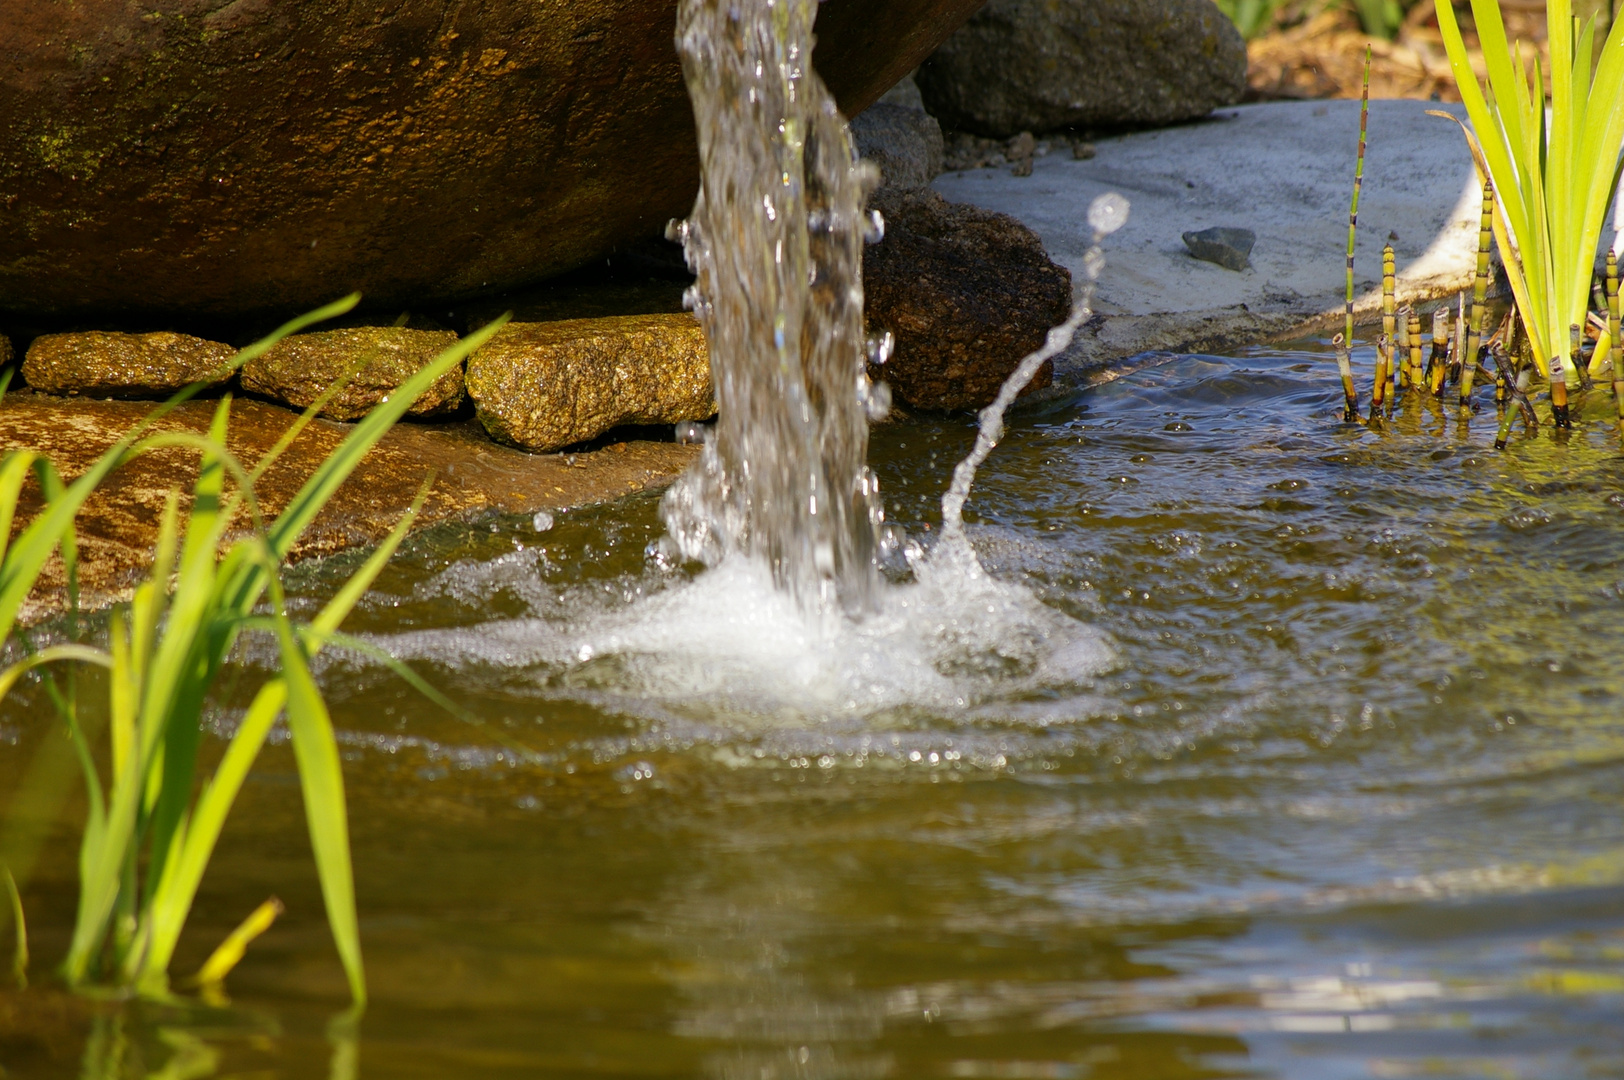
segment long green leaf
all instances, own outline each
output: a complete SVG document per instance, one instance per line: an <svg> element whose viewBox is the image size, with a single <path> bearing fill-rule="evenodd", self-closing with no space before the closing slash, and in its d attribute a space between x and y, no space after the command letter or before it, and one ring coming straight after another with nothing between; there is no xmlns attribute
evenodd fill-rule
<svg viewBox="0 0 1624 1080"><path fill-rule="evenodd" d="M276 718L286 703L287 687L282 679L274 679L260 689L238 727L219 766L199 796L184 841L174 861L175 872L163 882L152 903L153 932L141 977L149 982L158 978L168 967L181 932L229 811ZM409 509L373 554L324 607L312 624L318 634L333 634L381 572L409 530L427 496L429 484L425 483ZM319 638L307 651L312 656L321 646Z"/></svg>
<svg viewBox="0 0 1624 1080"><path fill-rule="evenodd" d="M331 931L355 1003L364 1003L367 997L361 956L342 769L330 717L309 670L307 657L284 613L279 584L273 576L271 583L287 699L286 711L305 805L307 823Z"/></svg>

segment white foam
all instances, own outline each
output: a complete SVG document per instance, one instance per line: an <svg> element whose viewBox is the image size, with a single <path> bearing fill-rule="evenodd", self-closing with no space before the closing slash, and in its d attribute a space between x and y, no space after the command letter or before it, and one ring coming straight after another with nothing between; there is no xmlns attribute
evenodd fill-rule
<svg viewBox="0 0 1624 1080"><path fill-rule="evenodd" d="M458 629L416 631L377 639L398 656L433 660L455 668L469 665L532 670L562 696L613 702L632 711L674 712L737 729L816 725L860 726L921 711L992 718L1007 708L1012 717L1078 720L1092 678L1112 666L1115 654L1105 634L1039 602L1027 589L986 576L966 548L915 555L915 581L882 587L878 612L857 621L835 611L809 613L790 595L774 586L769 571L757 560L735 555L714 568L656 589L569 589L545 605L551 617L499 621ZM1033 705L1058 699L1073 703L1061 709Z"/></svg>

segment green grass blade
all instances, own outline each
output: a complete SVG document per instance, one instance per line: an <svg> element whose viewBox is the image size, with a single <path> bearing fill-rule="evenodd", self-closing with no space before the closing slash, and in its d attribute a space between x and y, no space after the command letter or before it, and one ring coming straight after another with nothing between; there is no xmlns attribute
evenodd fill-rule
<svg viewBox="0 0 1624 1080"><path fill-rule="evenodd" d="M287 685L287 714L306 812L306 818L331 930L355 1003L365 1003L366 991L360 948L343 781L339 754L329 715L310 673L305 653L282 609L279 584L271 579L284 681Z"/></svg>
<svg viewBox="0 0 1624 1080"><path fill-rule="evenodd" d="M229 811L278 714L286 704L287 686L280 678L262 687L239 725L219 766L197 801L187 832L174 860L174 870L155 892L152 904L153 931L140 978L151 982L166 971ZM409 509L371 556L319 613L312 627L320 634L332 634L375 580L403 540L427 496L430 484L425 482ZM319 639L305 648L313 656L323 642Z"/></svg>
<svg viewBox="0 0 1624 1080"><path fill-rule="evenodd" d="M36 455L27 451L8 451L0 462L0 562L3 562L8 548L17 505L22 487L27 479Z"/></svg>
<svg viewBox="0 0 1624 1080"><path fill-rule="evenodd" d="M28 939L25 915L19 890L9 866L0 867L4 874L14 927L13 978L19 989L27 989L27 970L29 963Z"/></svg>
<svg viewBox="0 0 1624 1080"><path fill-rule="evenodd" d="M271 548L277 559L285 558L293 543L378 440L434 382L490 339L509 319L504 315L440 353L434 360L408 379L383 402L373 409L297 493L270 529Z"/></svg>

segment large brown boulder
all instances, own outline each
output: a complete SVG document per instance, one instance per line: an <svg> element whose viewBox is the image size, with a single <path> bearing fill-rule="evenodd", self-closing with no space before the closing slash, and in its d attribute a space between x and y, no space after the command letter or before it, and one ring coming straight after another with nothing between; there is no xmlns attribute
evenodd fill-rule
<svg viewBox="0 0 1624 1080"><path fill-rule="evenodd" d="M1069 126L1098 127L1160 125L1202 116L1217 108L1238 102L1245 90L1248 64L1245 43L1231 20L1210 0L990 0L922 66L916 78L926 105L946 126L1003 139L1024 131L1041 132Z"/></svg>
<svg viewBox="0 0 1624 1080"><path fill-rule="evenodd" d="M871 200L887 222L883 239L864 251L865 322L871 335L888 330L896 338L894 356L873 375L888 382L895 398L906 406L927 410L980 408L991 402L1022 358L1043 345L1048 329L1068 318L1072 296L1070 273L1049 259L1040 239L1018 220L1004 214L946 200L931 190L908 192L883 189ZM1053 374L1052 361L1044 365L1022 393L1049 385Z"/></svg>
<svg viewBox="0 0 1624 1080"><path fill-rule="evenodd" d="M440 0L74 0L2 0L0 27L0 311L40 318L125 313L215 315L308 308L358 287L377 306L469 296L531 282L592 260L688 211L698 184L694 126L673 43L676 0L483 0L449 5ZM820 10L815 63L848 114L864 108L932 51L982 0L828 0Z"/></svg>

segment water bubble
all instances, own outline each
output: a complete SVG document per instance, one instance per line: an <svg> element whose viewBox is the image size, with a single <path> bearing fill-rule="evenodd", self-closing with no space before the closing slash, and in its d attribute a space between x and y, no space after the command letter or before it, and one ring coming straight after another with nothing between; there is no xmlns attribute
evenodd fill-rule
<svg viewBox="0 0 1624 1080"><path fill-rule="evenodd" d="M876 365L884 365L893 355L895 347L895 336L889 331L884 331L879 335L870 337L865 341L866 353L869 363Z"/></svg>
<svg viewBox="0 0 1624 1080"><path fill-rule="evenodd" d="M555 521L554 515L546 510L539 510L532 518L533 529L537 532L546 532L553 528Z"/></svg>
<svg viewBox="0 0 1624 1080"><path fill-rule="evenodd" d="M885 231L885 219L878 209L870 211L868 218L868 227L864 233L864 240L869 243L877 243L884 239Z"/></svg>
<svg viewBox="0 0 1624 1080"><path fill-rule="evenodd" d="M1127 221L1129 210L1129 201L1119 194L1112 192L1101 195L1093 200L1088 211L1088 221L1091 228L1100 236L1108 235L1120 229Z"/></svg>
<svg viewBox="0 0 1624 1080"><path fill-rule="evenodd" d="M685 219L673 218L668 223L665 230L667 240L678 243L686 244L690 233L689 224Z"/></svg>
<svg viewBox="0 0 1624 1080"><path fill-rule="evenodd" d="M888 417L892 407L892 393L887 383L882 381L873 384L869 387L864 401L867 418L872 422L880 422Z"/></svg>
<svg viewBox="0 0 1624 1080"><path fill-rule="evenodd" d="M678 422L674 427L674 436L676 441L681 444L690 444L701 445L706 442L710 430L707 425L690 421Z"/></svg>

